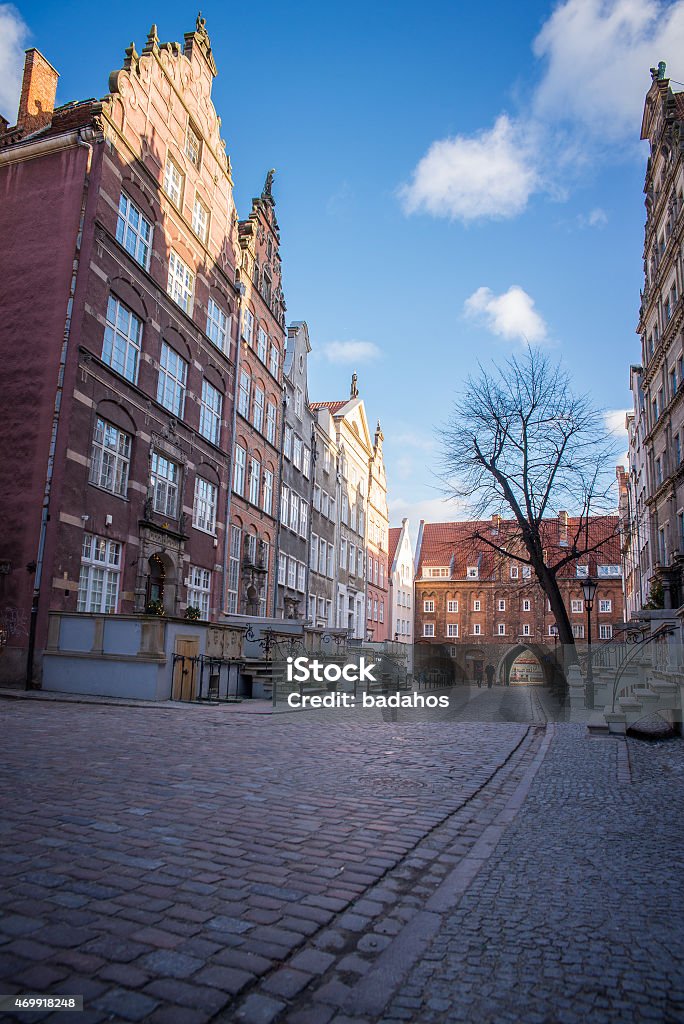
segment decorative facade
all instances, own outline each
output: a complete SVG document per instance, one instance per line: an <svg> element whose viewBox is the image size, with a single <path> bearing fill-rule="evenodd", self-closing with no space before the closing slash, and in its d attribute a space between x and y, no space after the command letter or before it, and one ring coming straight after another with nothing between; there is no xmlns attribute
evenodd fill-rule
<svg viewBox="0 0 684 1024"><path fill-rule="evenodd" d="M409 645L413 645L413 602L414 574L413 555L410 538L408 518L403 518L401 528L390 528L388 534L389 539L388 560L389 603L390 613L389 617L390 639ZM411 659L409 654L409 671L411 668Z"/></svg>
<svg viewBox="0 0 684 1024"><path fill-rule="evenodd" d="M0 552L5 615L13 624L3 665L15 677L31 646L42 647L48 609L130 613L146 612L214 618L224 611L266 611L275 535L275 494L279 481L279 403L284 342L284 315L271 173L247 221L240 222L233 201L231 167L210 93L217 69L203 18L181 44L160 42L154 25L140 54L132 43L104 98L54 107L58 74L37 50L28 51L17 124L0 134L0 177L3 277L12 286L4 306L3 362L7 377L8 412L3 418L2 493L9 495ZM36 395L35 416L25 417L27 379ZM250 378L249 408L245 408L240 384L245 370ZM239 480L240 451L244 452L244 483ZM260 328L267 337L264 359Z"/></svg>
<svg viewBox="0 0 684 1024"><path fill-rule="evenodd" d="M366 595L366 636L374 641L384 641L392 636L392 620L390 612L388 569L388 542L389 520L387 501L387 487L383 453L384 436L378 421L374 439L372 453L369 462L366 543L367 588Z"/></svg>
<svg viewBox="0 0 684 1024"><path fill-rule="evenodd" d="M303 619L307 617L307 607L312 494L313 486L312 451L313 415L309 407L307 388L307 359L311 349L306 322L297 322L288 328L284 373L284 422L283 453L280 495L280 520L278 530L278 567L276 585L275 615L280 618Z"/></svg>
<svg viewBox="0 0 684 1024"><path fill-rule="evenodd" d="M645 479L638 494L632 494L632 520L628 526L633 534L640 525L647 534L639 553L640 557L647 543L650 550L643 559L641 598L649 595L667 608L678 607L684 600L683 580L684 562L684 370L683 333L684 323L682 246L684 241L684 93L673 93L662 63L651 71L653 81L645 100L641 137L649 142L650 150L644 186L646 211L644 250L644 281L638 325L642 348L642 366L636 370L643 399L635 395L635 431L643 424L643 436L636 439L643 452L635 456L635 468L643 456ZM641 520L638 501L641 495L646 513Z"/></svg>
<svg viewBox="0 0 684 1024"><path fill-rule="evenodd" d="M317 627L336 626L337 588L336 575L339 547L339 507L340 479L335 420L327 406L315 407L313 456L314 476L311 511L311 524L309 562L308 619Z"/></svg>

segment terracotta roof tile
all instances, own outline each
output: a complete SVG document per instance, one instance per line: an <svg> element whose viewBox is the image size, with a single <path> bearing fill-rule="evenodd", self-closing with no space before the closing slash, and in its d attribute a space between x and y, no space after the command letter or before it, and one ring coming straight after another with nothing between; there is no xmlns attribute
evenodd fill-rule
<svg viewBox="0 0 684 1024"><path fill-rule="evenodd" d="M349 404L347 400L343 401L321 402L314 402L310 403L310 407L314 410L324 408L328 408L332 415L333 415L346 405Z"/></svg>
<svg viewBox="0 0 684 1024"><path fill-rule="evenodd" d="M388 570L391 571L402 528L390 528L388 532Z"/></svg>
<svg viewBox="0 0 684 1024"><path fill-rule="evenodd" d="M449 567L453 579L466 579L468 567L478 566L478 579L494 578L498 563L502 556L474 534L489 535L495 543L505 545L507 536L519 546L517 525L511 520L500 520L497 537L491 520L444 523L424 523L418 573L425 567ZM590 519L588 529L588 542L583 537L577 542L582 546L600 545L598 549L588 555L579 555L577 562L589 565L590 574L595 575L597 564L621 564L617 516L597 516ZM543 522L542 537L551 561L557 561L567 549L567 544L562 543L560 519L550 519ZM568 539L571 543L581 524L581 519L568 517ZM575 563L571 562L562 571L561 575L576 576Z"/></svg>

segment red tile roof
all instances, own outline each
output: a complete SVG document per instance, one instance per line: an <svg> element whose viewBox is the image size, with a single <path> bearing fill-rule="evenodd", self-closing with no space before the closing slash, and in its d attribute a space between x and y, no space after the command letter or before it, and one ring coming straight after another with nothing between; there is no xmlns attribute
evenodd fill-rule
<svg viewBox="0 0 684 1024"><path fill-rule="evenodd" d="M391 572L397 547L402 530L402 528L390 528L388 532L388 571Z"/></svg>
<svg viewBox="0 0 684 1024"><path fill-rule="evenodd" d="M310 407L314 410L324 408L328 408L332 415L333 415L346 405L348 404L348 400L343 401L321 402L314 402L310 403Z"/></svg>
<svg viewBox="0 0 684 1024"><path fill-rule="evenodd" d="M502 546L510 539L509 550L520 550L519 531L513 520L500 520L498 536L494 532L492 520L428 524L423 525L418 576L422 573L423 567L449 567L453 579L466 579L468 567L478 566L478 579L492 579L498 576L498 565L503 557L475 534L490 536L493 542ZM597 564L621 565L618 516L596 516L589 520L587 537L583 532L577 543L580 551L585 547L596 548L587 555L580 554L576 561L582 564L589 564L589 573L595 576ZM582 523L579 518L568 517L567 524L568 543L562 544L562 527L559 518L546 520L542 523L542 537L551 565L565 555ZM562 569L560 575L574 577L576 573L574 560Z"/></svg>

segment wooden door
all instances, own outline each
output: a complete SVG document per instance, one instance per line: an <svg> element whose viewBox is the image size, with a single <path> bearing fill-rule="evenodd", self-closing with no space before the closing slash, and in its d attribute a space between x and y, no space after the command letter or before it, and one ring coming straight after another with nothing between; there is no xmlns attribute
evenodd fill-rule
<svg viewBox="0 0 684 1024"><path fill-rule="evenodd" d="M172 699L176 700L187 701L193 700L196 695L197 662L191 659L197 658L199 651L199 637L188 637L176 636L174 653L179 656L175 662L173 680Z"/></svg>

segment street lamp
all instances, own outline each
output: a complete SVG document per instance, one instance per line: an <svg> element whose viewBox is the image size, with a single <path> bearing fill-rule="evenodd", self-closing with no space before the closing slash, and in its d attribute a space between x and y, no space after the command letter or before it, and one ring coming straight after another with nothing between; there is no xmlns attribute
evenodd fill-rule
<svg viewBox="0 0 684 1024"><path fill-rule="evenodd" d="M587 680L587 699L588 707L593 710L594 706L594 693L593 674L591 650L591 612L593 604L598 586L598 581L589 576L582 580L582 587L587 613L587 631L588 653Z"/></svg>

